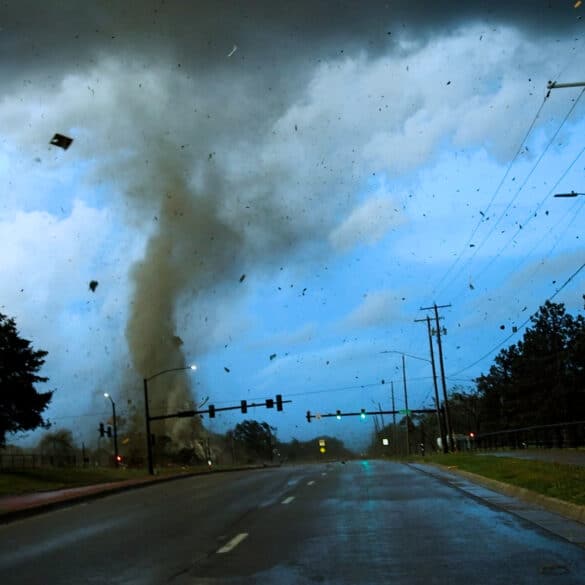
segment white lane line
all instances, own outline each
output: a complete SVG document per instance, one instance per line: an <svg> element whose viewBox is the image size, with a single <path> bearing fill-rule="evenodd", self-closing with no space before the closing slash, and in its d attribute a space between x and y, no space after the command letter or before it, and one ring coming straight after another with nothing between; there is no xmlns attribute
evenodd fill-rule
<svg viewBox="0 0 585 585"><path fill-rule="evenodd" d="M248 537L248 533L240 533L233 538L227 543L217 551L217 554L224 554L229 552L232 550Z"/></svg>
<svg viewBox="0 0 585 585"><path fill-rule="evenodd" d="M310 486L315 484L315 482L316 481L312 480L308 482L307 485Z"/></svg>
<svg viewBox="0 0 585 585"><path fill-rule="evenodd" d="M326 476L328 474L324 472L320 474L323 476Z"/></svg>
<svg viewBox="0 0 585 585"><path fill-rule="evenodd" d="M283 499L282 504L288 504L292 502L295 498L294 496L288 496L284 501Z"/></svg>

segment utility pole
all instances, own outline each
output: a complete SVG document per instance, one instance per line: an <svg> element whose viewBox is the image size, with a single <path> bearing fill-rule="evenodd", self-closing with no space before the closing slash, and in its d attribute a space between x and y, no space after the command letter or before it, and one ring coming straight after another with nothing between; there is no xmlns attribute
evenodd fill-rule
<svg viewBox="0 0 585 585"><path fill-rule="evenodd" d="M409 415L408 404L407 389L405 367L405 357L402 353L402 368L403 378L404 396L406 415L406 455L409 456L410 454L409 431Z"/></svg>
<svg viewBox="0 0 585 585"><path fill-rule="evenodd" d="M426 322L428 335L429 344L432 369L435 401L439 429L439 433L441 438L442 448L444 454L448 453L448 447L446 439L445 426L442 413L438 391L437 376L434 355L434 351L432 339L432 334L431 319L428 315L423 319L418 319L414 322Z"/></svg>
<svg viewBox="0 0 585 585"><path fill-rule="evenodd" d="M454 450L455 446L452 426L451 424L450 411L448 401L443 355L441 338L440 321L438 310L440 308L446 308L451 307L451 304L438 306L434 303L433 307L424 307L419 310L434 310L436 326L437 339L442 386L446 423L446 429L451 445L451 449Z"/></svg>

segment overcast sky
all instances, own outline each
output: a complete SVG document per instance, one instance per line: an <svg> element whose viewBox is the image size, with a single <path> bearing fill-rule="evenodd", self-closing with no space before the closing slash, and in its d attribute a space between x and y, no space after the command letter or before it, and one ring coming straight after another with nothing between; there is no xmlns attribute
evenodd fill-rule
<svg viewBox="0 0 585 585"><path fill-rule="evenodd" d="M0 275L0 311L15 318L22 335L49 352L44 372L56 390L48 417L93 445L97 427L109 411L102 392L111 392L123 411L131 404L141 408L142 377L195 362L197 373L164 375L151 384L154 413L174 412L206 398L217 407L281 394L294 401L281 414L260 409L247 415L275 425L282 440L336 434L357 449L369 439L373 423L352 418L305 422L305 412L390 408L390 382L395 381L396 407L404 408L399 352L429 359L423 307L443 303L444 349L448 385L472 387L472 379L488 369L499 345L519 340L524 322L583 263L583 198L552 199L554 192L585 191L585 104L580 88L547 91L547 80L583 81L583 8L570 1L458 2L343 2L100 1L91 3L8 0L0 10L1 97L0 102ZM432 389L429 363L406 357L410 409L431 406ZM583 311L583 272L554 297L574 313ZM240 421L241 413L219 414L210 427L222 432ZM67 151L48 144L55 131L75 139Z"/></svg>

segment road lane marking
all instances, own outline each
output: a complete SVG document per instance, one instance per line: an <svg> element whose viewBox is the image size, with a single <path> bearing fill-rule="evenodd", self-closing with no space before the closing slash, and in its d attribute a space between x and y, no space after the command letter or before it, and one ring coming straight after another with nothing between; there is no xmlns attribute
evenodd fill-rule
<svg viewBox="0 0 585 585"><path fill-rule="evenodd" d="M217 551L217 554L224 554L229 552L232 550L248 537L248 533L240 533L233 538L227 543Z"/></svg>
<svg viewBox="0 0 585 585"><path fill-rule="evenodd" d="M283 499L282 504L288 504L292 502L295 498L294 496L288 496L284 501Z"/></svg>
<svg viewBox="0 0 585 585"><path fill-rule="evenodd" d="M307 485L310 486L316 483L315 482L315 481L312 480L308 482Z"/></svg>
<svg viewBox="0 0 585 585"><path fill-rule="evenodd" d="M328 474L324 472L320 474L323 476L326 476Z"/></svg>

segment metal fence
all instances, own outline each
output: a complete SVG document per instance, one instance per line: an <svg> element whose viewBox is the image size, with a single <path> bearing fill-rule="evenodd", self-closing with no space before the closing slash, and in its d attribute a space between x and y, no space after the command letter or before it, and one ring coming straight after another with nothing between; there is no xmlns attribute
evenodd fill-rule
<svg viewBox="0 0 585 585"><path fill-rule="evenodd" d="M548 448L573 448L585 446L585 421L570 422L503 430L478 434L474 441L476 449L497 449L501 448L520 449L529 447Z"/></svg>
<svg viewBox="0 0 585 585"><path fill-rule="evenodd" d="M82 457L75 455L58 454L30 453L26 454L22 453L0 453L0 470L8 470L29 469L45 467L71 467L80 466L84 463Z"/></svg>

